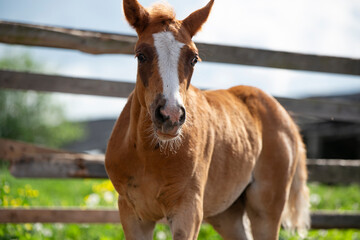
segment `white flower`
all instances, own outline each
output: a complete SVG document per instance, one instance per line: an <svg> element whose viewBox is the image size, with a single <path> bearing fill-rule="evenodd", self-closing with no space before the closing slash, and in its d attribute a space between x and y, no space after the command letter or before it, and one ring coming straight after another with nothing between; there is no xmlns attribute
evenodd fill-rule
<svg viewBox="0 0 360 240"><path fill-rule="evenodd" d="M46 237L52 237L53 235L53 233L51 229L45 228L42 230L42 234Z"/></svg>
<svg viewBox="0 0 360 240"><path fill-rule="evenodd" d="M61 230L64 228L64 224L60 223L55 223L54 226L56 229Z"/></svg>
<svg viewBox="0 0 360 240"><path fill-rule="evenodd" d="M163 231L159 231L159 233L158 231L156 235L157 239L161 240L165 240L166 238L166 233Z"/></svg>
<svg viewBox="0 0 360 240"><path fill-rule="evenodd" d="M106 191L104 194L104 200L108 203L112 203L114 200L114 194L110 191Z"/></svg>
<svg viewBox="0 0 360 240"><path fill-rule="evenodd" d="M321 197L317 194L311 194L310 196L310 200L311 204L316 205L318 205L321 201Z"/></svg>
<svg viewBox="0 0 360 240"><path fill-rule="evenodd" d="M41 232L43 229L43 225L40 223L35 223L33 227L35 230L36 231Z"/></svg>
<svg viewBox="0 0 360 240"><path fill-rule="evenodd" d="M94 207L98 205L100 201L100 196L98 194L94 193L93 193L91 194L90 194L86 200L86 205L89 207Z"/></svg>

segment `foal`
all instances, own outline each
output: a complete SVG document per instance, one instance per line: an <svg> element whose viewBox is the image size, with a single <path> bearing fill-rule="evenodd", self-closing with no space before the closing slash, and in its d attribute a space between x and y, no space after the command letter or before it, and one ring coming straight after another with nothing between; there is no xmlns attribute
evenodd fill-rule
<svg viewBox="0 0 360 240"><path fill-rule="evenodd" d="M194 12L182 21L176 19L172 9L162 4L157 4L146 10L136 0L124 0L123 5L126 19L137 32L138 40L135 50L138 63L137 81L136 86L116 123L109 141L106 156L106 169L113 184L119 195L118 205L122 224L127 239L152 239L153 229L157 221L165 217L170 226L174 239L182 239L193 240L197 238L200 226L204 220L211 224L224 239L246 239L251 236L255 239L277 239L281 223L290 229L303 230L309 226L309 215L308 190L306 186L307 173L304 147L297 127L283 107L272 97L253 87L239 86L226 90L210 91L201 91L190 84L194 67L199 59L199 53L192 39L207 19L214 2L212 0L204 7ZM246 234L243 219L247 215L250 222L251 232Z"/></svg>

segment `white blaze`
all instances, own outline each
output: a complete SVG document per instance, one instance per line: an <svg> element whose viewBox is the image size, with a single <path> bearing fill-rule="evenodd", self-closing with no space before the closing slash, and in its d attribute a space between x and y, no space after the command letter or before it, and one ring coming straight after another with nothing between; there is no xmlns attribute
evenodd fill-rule
<svg viewBox="0 0 360 240"><path fill-rule="evenodd" d="M182 104L182 100L180 96L179 87L178 66L181 50L184 44L176 40L174 36L171 32L161 32L159 33L153 34L154 42L158 57L158 63L160 75L162 79L163 83L163 93L167 101L170 106L175 106L179 104Z"/></svg>

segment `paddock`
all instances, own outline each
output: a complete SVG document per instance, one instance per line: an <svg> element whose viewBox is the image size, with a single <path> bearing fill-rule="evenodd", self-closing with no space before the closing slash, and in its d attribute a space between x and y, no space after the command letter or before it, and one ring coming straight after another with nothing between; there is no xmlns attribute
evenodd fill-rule
<svg viewBox="0 0 360 240"><path fill-rule="evenodd" d="M11 166L9 170L14 177L23 178L107 178L104 166L104 156L67 152L62 150L50 149L24 143L0 139L0 159L10 162ZM91 54L133 54L136 37L132 36L37 25L0 21L0 43L69 49L76 50ZM196 43L200 50L206 49L206 55L202 56L203 61L287 69L292 70L300 70L360 76L360 60L356 59L285 52L201 43ZM0 87L5 89L22 90L32 90L42 92L57 92L126 98L134 87L133 83L40 74L1 70L0 75ZM50 223L58 222L65 223L119 223L118 210L48 209L44 208L14 209L1 208L0 213L0 223L33 223L37 222ZM306 116L350 122L360 123L360 102L345 102L304 99L277 98L280 103L288 110L295 119L299 116ZM360 184L360 160L324 159L308 159L309 181L327 184L347 185L353 183ZM320 212L311 213L312 229L330 229L335 228L342 229L355 228L360 229L360 213Z"/></svg>

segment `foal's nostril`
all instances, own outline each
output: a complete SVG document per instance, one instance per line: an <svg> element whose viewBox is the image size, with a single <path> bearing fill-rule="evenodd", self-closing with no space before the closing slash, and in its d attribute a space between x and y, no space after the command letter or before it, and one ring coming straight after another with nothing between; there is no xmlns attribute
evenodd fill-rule
<svg viewBox="0 0 360 240"><path fill-rule="evenodd" d="M154 113L155 121L154 123L160 125L166 124L170 126L180 126L185 123L186 113L185 108L180 106L173 108L171 108L164 106L159 105L156 109Z"/></svg>
<svg viewBox="0 0 360 240"><path fill-rule="evenodd" d="M169 116L165 116L163 115L161 110L162 106L158 106L156 110L155 111L155 116L156 120L160 122L160 123L164 123L165 122L170 118Z"/></svg>

